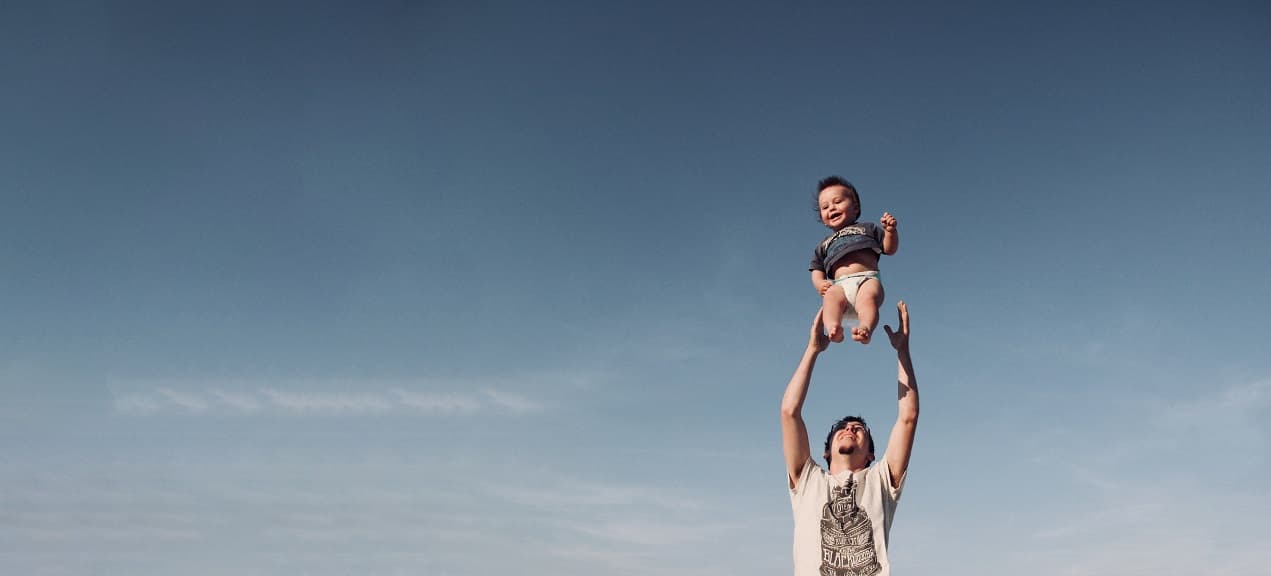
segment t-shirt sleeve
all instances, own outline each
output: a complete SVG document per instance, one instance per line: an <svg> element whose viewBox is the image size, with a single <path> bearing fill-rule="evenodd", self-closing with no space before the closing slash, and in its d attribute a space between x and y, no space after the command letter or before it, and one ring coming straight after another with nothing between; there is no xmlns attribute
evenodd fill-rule
<svg viewBox="0 0 1271 576"><path fill-rule="evenodd" d="M871 234L873 238L877 241L880 248L883 244L884 238L885 233L883 227L879 225L870 221L871 229Z"/></svg>
<svg viewBox="0 0 1271 576"><path fill-rule="evenodd" d="M890 469L885 456L871 469L871 473L879 475L878 480L885 489L891 500L898 502L900 498L907 473L901 477L900 482L893 486L891 479Z"/></svg>
<svg viewBox="0 0 1271 576"><path fill-rule="evenodd" d="M825 256L822 250L822 245L818 245L818 247L814 250L812 258L809 264L808 271L820 270L825 271L825 267L823 261Z"/></svg>
<svg viewBox="0 0 1271 576"><path fill-rule="evenodd" d="M810 457L805 463L800 473L798 482L793 487L789 489L790 493L792 506L797 506L798 502L806 492L810 479L817 472L817 466ZM789 486L789 478L787 478L786 485Z"/></svg>

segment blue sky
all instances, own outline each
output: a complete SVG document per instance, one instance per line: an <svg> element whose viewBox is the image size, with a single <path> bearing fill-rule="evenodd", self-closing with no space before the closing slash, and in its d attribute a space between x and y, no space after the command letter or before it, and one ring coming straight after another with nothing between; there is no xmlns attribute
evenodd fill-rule
<svg viewBox="0 0 1271 576"><path fill-rule="evenodd" d="M0 8L0 196L0 571L29 574L631 574L788 574L791 526L777 423L779 400L819 302L804 266L824 231L811 208L815 180L840 173L858 185L866 219L890 210L899 219L900 251L882 262L888 303L910 302L923 411L908 481L891 536L897 574L1253 574L1271 564L1265 518L1271 511L1271 362L1266 353L1271 267L1271 9L1261 2L743 2L539 3L434 1L419 3L8 3ZM805 412L814 440L840 415L861 414L883 432L894 416L894 358L881 343L833 346L820 362Z"/></svg>

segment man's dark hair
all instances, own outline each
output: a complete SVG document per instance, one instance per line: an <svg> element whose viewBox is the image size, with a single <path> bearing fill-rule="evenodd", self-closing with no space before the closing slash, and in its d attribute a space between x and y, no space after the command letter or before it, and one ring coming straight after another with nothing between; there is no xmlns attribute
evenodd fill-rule
<svg viewBox="0 0 1271 576"><path fill-rule="evenodd" d="M819 215L820 207L819 196L822 191L829 187L836 186L841 186L846 188L848 195L852 198L853 202L857 209L858 219L862 213L860 206L859 194L853 184L841 176L835 175L831 175L819 181L813 196L813 203L814 209Z"/></svg>
<svg viewBox="0 0 1271 576"><path fill-rule="evenodd" d="M826 437L823 453L828 468L830 464L830 453L833 437L837 432L845 428L850 423L858 423L865 428L865 433L868 444L870 456L874 456L875 452L875 446L871 431L868 425L862 417L858 416L847 416L834 423Z"/></svg>

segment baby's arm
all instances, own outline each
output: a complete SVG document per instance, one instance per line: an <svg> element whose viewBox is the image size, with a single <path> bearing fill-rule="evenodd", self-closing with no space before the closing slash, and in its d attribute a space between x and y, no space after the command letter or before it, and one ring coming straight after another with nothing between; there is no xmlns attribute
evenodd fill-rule
<svg viewBox="0 0 1271 576"><path fill-rule="evenodd" d="M898 248L899 239L897 229L897 221L895 217L889 213L885 212L879 222L883 226L884 236L882 246L884 254L889 255L895 254Z"/></svg>
<svg viewBox="0 0 1271 576"><path fill-rule="evenodd" d="M824 271L819 269L814 269L811 273L811 279L815 289L823 296L828 289L833 285L831 281L828 280Z"/></svg>

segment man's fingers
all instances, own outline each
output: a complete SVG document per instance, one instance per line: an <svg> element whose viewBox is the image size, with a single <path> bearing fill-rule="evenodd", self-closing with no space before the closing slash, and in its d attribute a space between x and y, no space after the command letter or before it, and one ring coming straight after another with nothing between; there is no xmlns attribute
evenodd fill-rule
<svg viewBox="0 0 1271 576"><path fill-rule="evenodd" d="M902 333L909 334L909 316L906 303L902 300L897 302L898 315Z"/></svg>
<svg viewBox="0 0 1271 576"><path fill-rule="evenodd" d="M889 338L894 337L894 333L895 334L893 330L890 326L885 324L884 329L887 334Z"/></svg>

